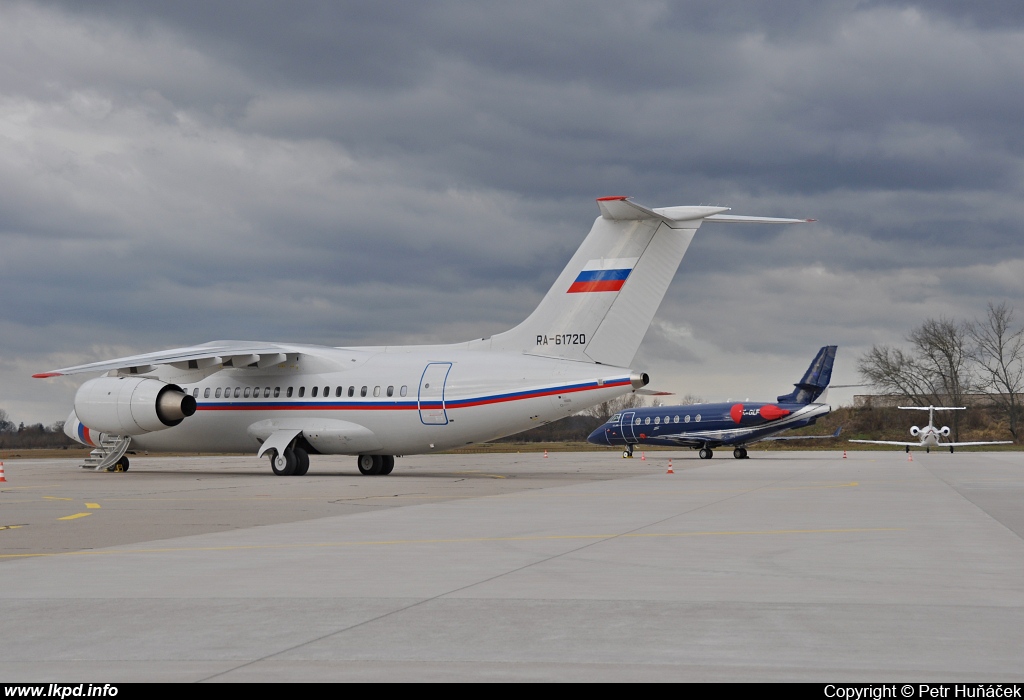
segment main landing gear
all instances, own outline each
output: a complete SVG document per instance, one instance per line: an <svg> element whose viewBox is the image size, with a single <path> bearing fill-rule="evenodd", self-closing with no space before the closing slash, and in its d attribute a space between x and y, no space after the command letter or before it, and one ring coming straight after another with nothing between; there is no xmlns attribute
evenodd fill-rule
<svg viewBox="0 0 1024 700"><path fill-rule="evenodd" d="M109 467L107 469L108 472L127 472L129 468L129 458L126 456L122 456L119 460Z"/></svg>
<svg viewBox="0 0 1024 700"><path fill-rule="evenodd" d="M357 459L357 465L361 474L366 475L389 475L393 470L395 462L395 457L390 455L360 455Z"/></svg>
<svg viewBox="0 0 1024 700"><path fill-rule="evenodd" d="M713 451L706 447L700 449L699 454L700 459L711 459L713 456Z"/></svg>
<svg viewBox="0 0 1024 700"><path fill-rule="evenodd" d="M307 474L309 467L309 455L303 448L296 446L288 446L283 453L279 453L275 450L271 451L269 456L272 469L275 475L284 476L296 475L301 476Z"/></svg>
<svg viewBox="0 0 1024 700"><path fill-rule="evenodd" d="M733 455L735 459L744 459L748 458L747 451L745 447L740 446L733 449Z"/></svg>

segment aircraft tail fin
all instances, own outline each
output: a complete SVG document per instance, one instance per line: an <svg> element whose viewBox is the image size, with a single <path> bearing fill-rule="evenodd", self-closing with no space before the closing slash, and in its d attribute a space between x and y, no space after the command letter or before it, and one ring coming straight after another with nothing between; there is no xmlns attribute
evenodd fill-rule
<svg viewBox="0 0 1024 700"><path fill-rule="evenodd" d="M837 346L824 346L818 352L800 381L794 385L796 389L789 394L776 397L779 403L797 403L808 404L813 402L826 393L831 377Z"/></svg>

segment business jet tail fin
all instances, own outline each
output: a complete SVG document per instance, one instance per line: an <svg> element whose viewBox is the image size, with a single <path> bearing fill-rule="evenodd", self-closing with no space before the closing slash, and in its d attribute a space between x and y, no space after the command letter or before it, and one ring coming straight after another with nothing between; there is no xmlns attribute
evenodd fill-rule
<svg viewBox="0 0 1024 700"><path fill-rule="evenodd" d="M830 382L837 346L824 346L818 352L800 381L793 386L797 387L789 394L776 397L779 403L794 403L809 404L825 395Z"/></svg>

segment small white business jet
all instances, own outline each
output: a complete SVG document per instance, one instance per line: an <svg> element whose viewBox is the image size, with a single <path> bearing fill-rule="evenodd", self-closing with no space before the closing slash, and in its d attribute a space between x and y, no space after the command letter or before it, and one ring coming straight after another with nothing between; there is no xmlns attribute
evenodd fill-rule
<svg viewBox="0 0 1024 700"><path fill-rule="evenodd" d="M852 439L848 442L859 443L892 445L905 447L905 451L909 453L911 447L924 447L927 453L933 447L949 448L949 452L953 453L956 447L977 446L1013 443L1010 441L942 442L940 438L949 437L951 430L946 426L938 427L934 426L934 411L966 410L966 407L920 406L898 406L899 410L920 410L929 412L929 421L926 427L911 426L910 431L911 436L919 438L917 442L881 441Z"/></svg>
<svg viewBox="0 0 1024 700"><path fill-rule="evenodd" d="M96 448L83 467L112 471L128 469L127 448L151 451L246 452L268 455L275 475L303 475L309 470L309 454L355 455L362 475L386 475L392 471L396 455L429 453L495 439L567 416L647 385L648 376L629 367L694 235L703 222L803 223L808 220L731 216L724 207L690 206L649 209L620 196L597 199L601 216L535 311L517 327L494 336L451 345L364 347L334 347L241 341L220 341L48 371L35 378L106 371L80 386L64 431L75 440Z"/></svg>

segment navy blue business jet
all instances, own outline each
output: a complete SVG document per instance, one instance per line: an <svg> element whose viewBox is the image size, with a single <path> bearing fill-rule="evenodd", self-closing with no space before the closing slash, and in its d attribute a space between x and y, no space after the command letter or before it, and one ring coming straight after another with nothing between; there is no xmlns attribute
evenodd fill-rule
<svg viewBox="0 0 1024 700"><path fill-rule="evenodd" d="M714 448L732 445L734 458L747 459L746 445L763 440L798 439L838 437L841 428L826 436L777 436L781 432L814 424L818 418L830 412L830 405L815 402L824 396L830 382L837 346L826 346L821 348L793 392L778 397L775 403L721 403L647 407L628 409L614 415L588 437L588 443L624 447L623 457L631 457L636 444L698 448L700 459L712 459Z"/></svg>

